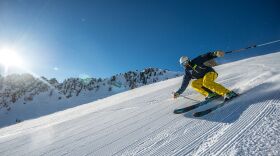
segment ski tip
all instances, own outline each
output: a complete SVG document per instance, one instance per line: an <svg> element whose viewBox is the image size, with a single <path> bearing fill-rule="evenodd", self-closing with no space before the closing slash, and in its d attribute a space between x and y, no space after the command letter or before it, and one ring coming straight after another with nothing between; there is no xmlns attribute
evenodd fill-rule
<svg viewBox="0 0 280 156"><path fill-rule="evenodd" d="M173 113L176 114L181 114L185 112L178 110L174 110Z"/></svg>

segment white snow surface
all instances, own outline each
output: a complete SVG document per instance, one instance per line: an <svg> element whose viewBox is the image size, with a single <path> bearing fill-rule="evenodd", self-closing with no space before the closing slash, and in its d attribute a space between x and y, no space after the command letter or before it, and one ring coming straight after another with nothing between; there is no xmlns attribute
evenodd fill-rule
<svg viewBox="0 0 280 156"><path fill-rule="evenodd" d="M114 95L107 98L38 118L0 129L0 156L23 155L29 156L46 155L74 155L114 155L118 156L123 155L247 155L280 155L280 53L273 53L222 65L215 68L219 74L218 82L242 95L223 107L203 117L198 118L192 117L192 112L205 109L219 103L217 101L185 114L173 114L174 109L196 104L195 102L182 98L174 100L171 96L171 92L176 90L181 86L182 77L175 78ZM202 101L203 97L189 87L183 95Z"/></svg>

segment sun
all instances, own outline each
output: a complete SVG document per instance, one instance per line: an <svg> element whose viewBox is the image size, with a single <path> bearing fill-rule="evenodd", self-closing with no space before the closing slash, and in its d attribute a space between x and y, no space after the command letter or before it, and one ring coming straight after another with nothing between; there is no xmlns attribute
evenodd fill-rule
<svg viewBox="0 0 280 156"><path fill-rule="evenodd" d="M4 65L6 67L14 66L19 67L23 66L22 65L22 60L20 56L16 53L16 49L12 48L1 48L0 51L0 64Z"/></svg>

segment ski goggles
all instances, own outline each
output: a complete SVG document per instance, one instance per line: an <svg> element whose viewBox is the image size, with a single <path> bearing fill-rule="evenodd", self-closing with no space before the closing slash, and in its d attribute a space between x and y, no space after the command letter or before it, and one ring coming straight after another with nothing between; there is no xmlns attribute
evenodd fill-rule
<svg viewBox="0 0 280 156"><path fill-rule="evenodd" d="M185 61L180 64L183 66L185 66L189 64L189 62L187 61Z"/></svg>

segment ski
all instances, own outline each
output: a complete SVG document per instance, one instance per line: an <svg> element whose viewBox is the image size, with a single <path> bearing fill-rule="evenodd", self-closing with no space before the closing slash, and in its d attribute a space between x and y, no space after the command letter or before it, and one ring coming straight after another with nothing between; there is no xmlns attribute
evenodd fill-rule
<svg viewBox="0 0 280 156"><path fill-rule="evenodd" d="M175 114L180 114L190 111L199 107L207 104L212 101L221 97L222 96L216 96L216 97L203 101L198 103L191 106L186 107L178 109L176 109L172 112Z"/></svg>
<svg viewBox="0 0 280 156"><path fill-rule="evenodd" d="M224 101L221 103L215 106L210 108L203 111L196 112L192 115L195 117L201 117L206 115L212 112L221 107L222 107L227 103L231 101L235 98L239 96L240 95L233 97L232 99Z"/></svg>

